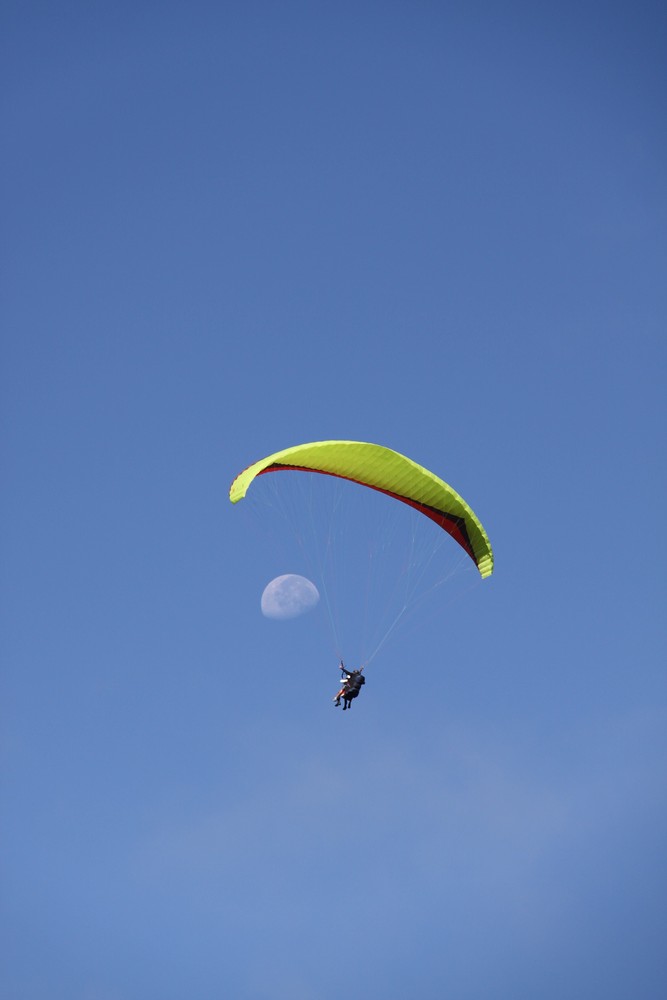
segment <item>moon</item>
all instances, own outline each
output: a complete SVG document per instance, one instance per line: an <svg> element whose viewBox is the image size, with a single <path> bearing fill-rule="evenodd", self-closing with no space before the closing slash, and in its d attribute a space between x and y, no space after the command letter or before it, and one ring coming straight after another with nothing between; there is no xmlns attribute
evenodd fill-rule
<svg viewBox="0 0 667 1000"><path fill-rule="evenodd" d="M264 589L261 600L261 609L264 616L272 619L281 620L295 618L315 608L320 598L319 592L314 584L305 577L295 574L285 574L273 579Z"/></svg>

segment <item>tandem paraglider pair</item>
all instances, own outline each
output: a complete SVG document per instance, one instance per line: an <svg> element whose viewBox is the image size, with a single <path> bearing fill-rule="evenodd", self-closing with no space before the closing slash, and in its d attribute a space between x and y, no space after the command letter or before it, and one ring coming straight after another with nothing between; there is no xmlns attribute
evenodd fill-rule
<svg viewBox="0 0 667 1000"><path fill-rule="evenodd" d="M341 696L343 699L343 711L350 708L352 700L357 697L366 680L362 673L363 667L359 669L351 671L347 670L341 659L340 668L342 675L342 686L335 696L333 700L336 707L340 706Z"/></svg>

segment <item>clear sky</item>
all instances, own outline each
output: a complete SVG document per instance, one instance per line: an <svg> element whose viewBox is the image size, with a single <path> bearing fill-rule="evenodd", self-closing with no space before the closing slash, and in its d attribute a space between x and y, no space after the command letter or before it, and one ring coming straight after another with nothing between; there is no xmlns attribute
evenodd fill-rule
<svg viewBox="0 0 667 1000"><path fill-rule="evenodd" d="M0 992L22 1000L340 1000L488 1000L657 1000L667 995L667 693L665 681L665 375L667 299L667 10L662 3L235 0L215 2L4 2L0 35L3 155L2 290L2 871ZM393 447L436 471L468 499L490 534L496 557L495 575L385 645L352 712L332 708L338 663L317 610L285 623L262 617L259 597L273 575L304 571L254 534L253 518L227 500L230 481L244 466L284 446L327 438L364 439Z"/></svg>

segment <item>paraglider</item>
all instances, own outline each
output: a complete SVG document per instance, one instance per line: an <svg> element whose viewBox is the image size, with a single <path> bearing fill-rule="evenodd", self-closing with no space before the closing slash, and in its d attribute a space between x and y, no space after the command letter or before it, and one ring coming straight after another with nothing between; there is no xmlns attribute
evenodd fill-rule
<svg viewBox="0 0 667 1000"><path fill-rule="evenodd" d="M341 696L343 699L343 711L350 708L352 700L358 696L362 686L367 682L362 673L364 667L351 671L346 669L341 659L340 668L342 676L342 685L333 700L336 707L340 705Z"/></svg>
<svg viewBox="0 0 667 1000"><path fill-rule="evenodd" d="M479 519L469 505L453 488L432 472L401 453L373 443L344 440L327 440L294 446L274 453L247 467L232 482L229 495L231 502L235 504L245 497L253 482L260 476L277 472L300 472L321 474L350 482L385 495L411 508L432 521L452 538L475 565L482 579L488 578L493 572L494 560L490 541ZM348 710L366 682L362 672L406 613L410 595L401 598L401 603L371 655L358 657L362 662L358 670L348 671L341 658L342 684L333 700L337 707L343 699L343 709ZM325 609L332 619L332 603L327 598L326 583L322 580ZM333 619L331 623L339 654L344 647L339 641ZM309 513L316 515L319 508L314 506ZM320 562L320 570L326 569L325 560ZM334 536L328 531L327 541ZM282 496L283 489L275 491ZM302 534L300 524L297 533Z"/></svg>

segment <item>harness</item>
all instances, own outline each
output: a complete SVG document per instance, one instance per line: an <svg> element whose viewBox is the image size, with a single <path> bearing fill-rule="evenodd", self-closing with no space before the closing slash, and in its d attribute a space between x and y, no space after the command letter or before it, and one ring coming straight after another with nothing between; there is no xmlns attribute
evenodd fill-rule
<svg viewBox="0 0 667 1000"><path fill-rule="evenodd" d="M347 677L344 683L344 694L353 697L358 695L362 685L367 681L360 671L353 671L350 676Z"/></svg>

